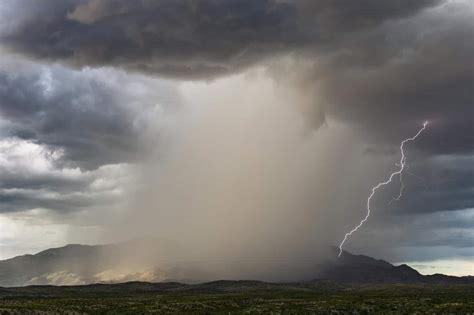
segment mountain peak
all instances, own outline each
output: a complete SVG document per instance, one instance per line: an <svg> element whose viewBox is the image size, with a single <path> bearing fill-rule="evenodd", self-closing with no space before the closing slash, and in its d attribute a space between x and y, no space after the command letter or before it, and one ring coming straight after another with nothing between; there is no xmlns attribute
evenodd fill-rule
<svg viewBox="0 0 474 315"><path fill-rule="evenodd" d="M152 282L175 281L196 282L199 271L191 265L181 266L165 262L167 258L173 257L175 248L172 243L151 237L143 237L116 244L100 245L91 245L71 244L61 247L48 249L37 254L20 256L0 262L0 286L22 286L30 284L45 285L50 284L61 285L106 282L111 283L129 281L148 281ZM334 251L333 255L324 263L314 267L314 276L306 280L326 280L334 282L358 284L373 283L474 283L474 277L452 277L443 275L423 276L406 264L395 266L386 261L363 255L357 255L344 251L339 259L337 255L338 251Z"/></svg>

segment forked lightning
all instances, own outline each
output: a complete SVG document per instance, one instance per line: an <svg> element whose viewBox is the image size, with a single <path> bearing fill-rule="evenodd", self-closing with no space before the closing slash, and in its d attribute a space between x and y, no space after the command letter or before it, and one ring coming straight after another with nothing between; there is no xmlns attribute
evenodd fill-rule
<svg viewBox="0 0 474 315"><path fill-rule="evenodd" d="M397 201L402 197L404 188L405 188L403 181L402 175L404 171L406 171L408 167L406 163L406 157L404 149L405 144L409 142L414 141L426 128L428 124L428 121L425 121L422 128L412 137L406 139L401 142L400 147L401 156L400 161L397 165L399 169L391 174L388 179L378 184L371 189L371 192L367 200L367 212L365 217L361 220L359 224L350 231L346 233L342 241L339 246L339 252L338 257L340 257L343 251L343 246L349 237L361 227L368 219L371 213L371 201L378 189L392 182L395 176L400 175L400 191L397 197L392 199L392 201L396 200Z"/></svg>

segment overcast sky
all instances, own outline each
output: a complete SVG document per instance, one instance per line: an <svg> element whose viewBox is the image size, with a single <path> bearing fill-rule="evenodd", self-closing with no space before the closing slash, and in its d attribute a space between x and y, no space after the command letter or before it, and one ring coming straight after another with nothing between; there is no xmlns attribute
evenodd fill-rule
<svg viewBox="0 0 474 315"><path fill-rule="evenodd" d="M396 184L383 189L374 199L373 212L366 225L347 242L345 249L397 262L409 262L422 273L474 274L474 3L469 0L293 0L137 0L0 0L0 259L74 242L93 244L121 240L149 233L198 249L205 243L209 252L236 257L253 257L278 252L282 255L302 257L322 246L334 245L365 216L365 202L371 188L397 168L399 141L414 135L428 119L428 129L406 148L410 174L405 175L406 188L400 202L388 203L398 193Z"/></svg>

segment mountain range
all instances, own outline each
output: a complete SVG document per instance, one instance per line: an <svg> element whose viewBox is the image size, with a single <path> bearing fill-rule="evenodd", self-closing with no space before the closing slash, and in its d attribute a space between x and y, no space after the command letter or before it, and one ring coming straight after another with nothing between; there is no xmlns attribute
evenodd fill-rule
<svg viewBox="0 0 474 315"><path fill-rule="evenodd" d="M155 282L177 281L182 282L195 282L200 277L200 271L188 266L177 266L170 263L158 263L157 257L161 257L173 254L173 245L150 238L115 244L101 245L68 245L63 247L48 249L34 255L24 255L0 261L0 286L7 287L34 285L81 285L95 283L117 283L134 281ZM440 274L430 275L423 275L407 265L400 265L396 266L384 260L378 260L368 256L352 254L344 250L340 258L336 258L337 251L334 247L330 252L334 255L323 263L315 267L314 275L307 281L320 280L326 280L338 283L355 284L386 284L405 283L450 284L474 284L474 277L470 276L462 277L449 276ZM126 256L122 253L134 253Z"/></svg>

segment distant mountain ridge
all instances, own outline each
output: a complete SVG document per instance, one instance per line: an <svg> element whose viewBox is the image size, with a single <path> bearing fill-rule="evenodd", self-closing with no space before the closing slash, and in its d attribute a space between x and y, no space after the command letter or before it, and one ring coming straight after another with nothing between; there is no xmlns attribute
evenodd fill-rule
<svg viewBox="0 0 474 315"><path fill-rule="evenodd" d="M155 258L173 254L173 245L151 239L142 239L138 241L133 241L116 244L102 245L83 245L73 244L58 248L51 248L34 255L24 255L0 261L0 286L7 287L34 285L79 285L95 283L115 283L135 281L150 282L163 282L168 281L187 282L191 275L195 275L197 271L190 269L184 270L170 264L159 263ZM313 277L306 280L326 280L337 283L364 284L420 283L439 284L474 284L474 276L456 277L439 274L433 275L422 275L412 268L406 265L395 266L385 260L378 260L368 256L356 255L344 251L341 258L337 258L337 252L334 248L333 255L322 265L315 266L315 272ZM123 252L145 253L150 255L138 255L140 264L132 258L124 258ZM126 266L123 260L127 260Z"/></svg>
<svg viewBox="0 0 474 315"><path fill-rule="evenodd" d="M344 283L377 283L381 284L402 283L406 284L411 283L444 284L474 284L474 276L457 277L440 274L428 275L423 275L406 264L396 266L384 260L378 260L368 256L352 254L346 251L343 251L341 258L326 265L317 277L320 279L326 279L337 282Z"/></svg>

